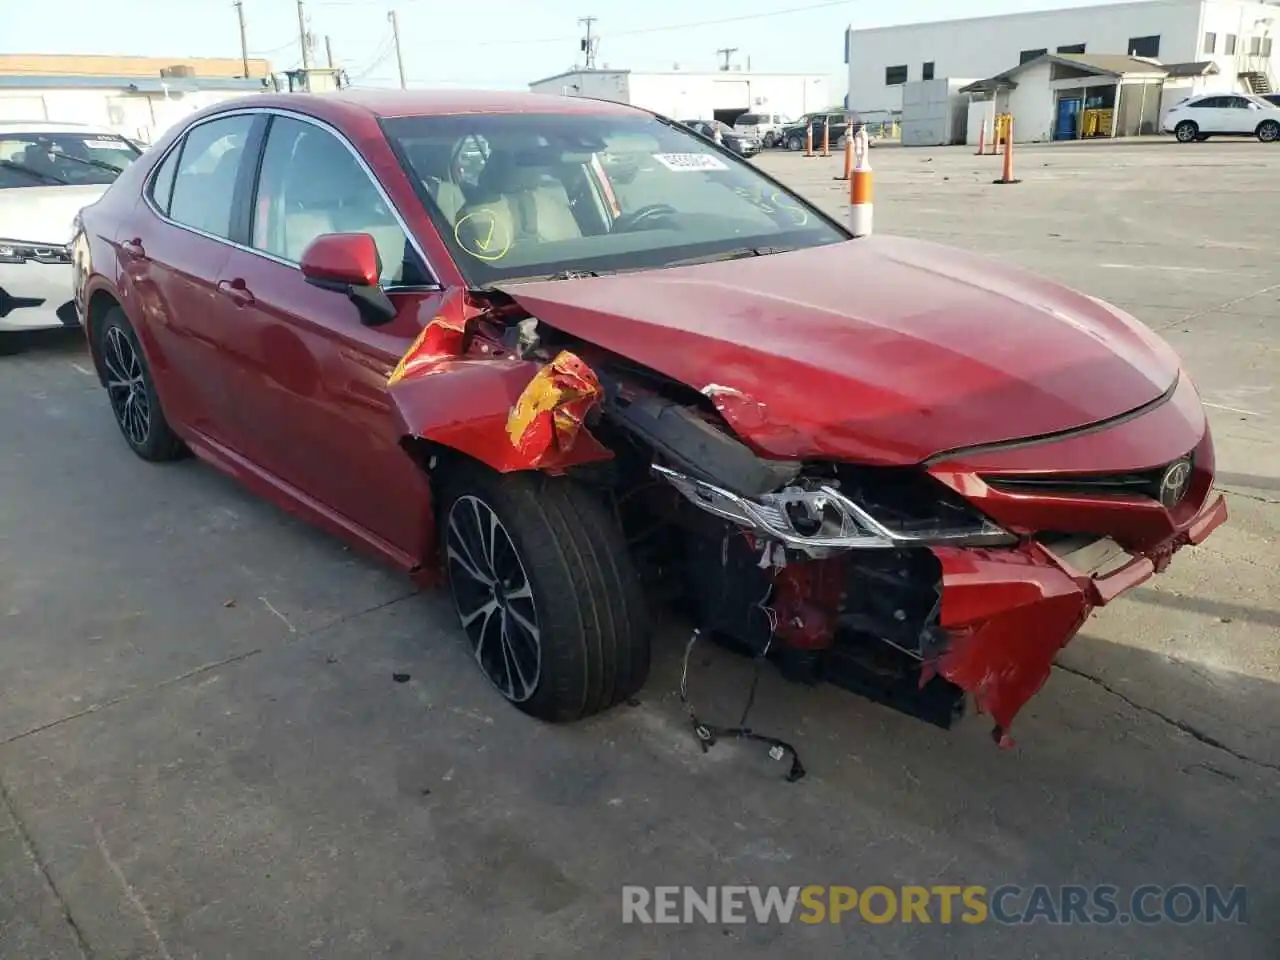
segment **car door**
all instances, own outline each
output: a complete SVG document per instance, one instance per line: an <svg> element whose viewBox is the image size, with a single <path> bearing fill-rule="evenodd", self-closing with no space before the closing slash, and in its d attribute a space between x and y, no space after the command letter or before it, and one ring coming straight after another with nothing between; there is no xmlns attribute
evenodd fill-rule
<svg viewBox="0 0 1280 960"><path fill-rule="evenodd" d="M1258 122L1257 113L1250 101L1241 96L1233 95L1222 98L1224 110L1216 111L1222 115L1221 128L1223 133L1238 134L1252 134Z"/></svg>
<svg viewBox="0 0 1280 960"><path fill-rule="evenodd" d="M217 116L196 124L172 145L151 175L139 204L118 235L122 289L133 294L142 317L134 317L152 365L157 368L157 383L170 418L225 444L230 442L231 400L217 333L224 302L216 293L216 284L230 252L235 191L241 163L256 120L252 113Z"/></svg>
<svg viewBox="0 0 1280 960"><path fill-rule="evenodd" d="M1214 98L1208 97L1203 97L1198 99L1194 98L1179 103L1172 108L1166 127L1170 133L1176 129L1177 124L1185 120L1190 120L1194 122L1202 133L1210 131L1213 124L1214 118L1211 103Z"/></svg>
<svg viewBox="0 0 1280 960"><path fill-rule="evenodd" d="M386 386L387 378L443 297L388 197L352 147L329 128L296 116L274 115L267 129L243 247L231 252L217 283L235 313L224 329L237 368L233 377L246 454L264 471L400 551L416 556L429 519L426 477L399 445L400 433ZM397 318L376 328L364 325L354 304L346 295L307 284L298 267L303 252L315 237L333 233L368 233L374 237L383 265L383 287L398 308Z"/></svg>

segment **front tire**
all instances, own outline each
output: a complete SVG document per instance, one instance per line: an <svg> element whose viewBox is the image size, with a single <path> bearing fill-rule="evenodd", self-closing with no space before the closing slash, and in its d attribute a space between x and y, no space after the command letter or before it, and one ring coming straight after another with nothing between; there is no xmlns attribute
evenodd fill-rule
<svg viewBox="0 0 1280 960"><path fill-rule="evenodd" d="M443 484L440 514L440 540L458 615L478 667L505 698L528 715L552 722L573 721L598 713L634 695L646 682L650 664L649 628L639 579L615 518L592 492L569 479L522 473L501 475L479 468L461 468Z"/></svg>
<svg viewBox="0 0 1280 960"><path fill-rule="evenodd" d="M151 462L165 462L179 459L187 453L185 446L172 430L164 416L151 374L133 328L123 310L114 306L96 324L95 348L105 376L109 401L117 423L126 442L137 456Z"/></svg>
<svg viewBox="0 0 1280 960"><path fill-rule="evenodd" d="M788 150L794 152L800 151L803 147L803 142L799 136L793 135L787 141L786 145Z"/></svg>
<svg viewBox="0 0 1280 960"><path fill-rule="evenodd" d="M1177 124L1174 131L1175 136L1178 142L1185 143L1195 142L1199 135L1199 130L1198 126L1195 122L1187 120Z"/></svg>
<svg viewBox="0 0 1280 960"><path fill-rule="evenodd" d="M1257 138L1262 142L1275 142L1280 139L1280 122L1273 120L1267 120L1259 124L1256 132Z"/></svg>

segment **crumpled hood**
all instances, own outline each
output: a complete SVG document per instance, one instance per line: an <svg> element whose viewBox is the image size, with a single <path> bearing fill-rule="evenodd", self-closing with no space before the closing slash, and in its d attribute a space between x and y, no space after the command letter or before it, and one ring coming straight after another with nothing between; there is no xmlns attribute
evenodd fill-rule
<svg viewBox="0 0 1280 960"><path fill-rule="evenodd" d="M73 236L73 220L78 212L101 197L109 185L51 185L7 189L0 192L0 239L59 245L69 243Z"/></svg>
<svg viewBox="0 0 1280 960"><path fill-rule="evenodd" d="M738 435L764 455L782 458L825 458L887 464L913 464L945 450L1073 430L1129 411L1161 396L1178 376L1179 360L1160 338L1128 316L1090 297L979 255L926 242L879 236L776 255L596 278L509 284L501 288L540 321L659 372L710 395Z"/></svg>

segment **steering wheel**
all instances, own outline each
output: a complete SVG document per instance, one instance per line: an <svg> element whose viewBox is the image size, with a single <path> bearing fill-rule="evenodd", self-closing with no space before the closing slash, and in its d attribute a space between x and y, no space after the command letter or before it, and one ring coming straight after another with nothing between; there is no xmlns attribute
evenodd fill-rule
<svg viewBox="0 0 1280 960"><path fill-rule="evenodd" d="M613 227L614 232L631 230L636 228L642 223L650 219L665 216L677 215L678 211L667 203L655 203L646 205L628 214L622 216L615 220Z"/></svg>

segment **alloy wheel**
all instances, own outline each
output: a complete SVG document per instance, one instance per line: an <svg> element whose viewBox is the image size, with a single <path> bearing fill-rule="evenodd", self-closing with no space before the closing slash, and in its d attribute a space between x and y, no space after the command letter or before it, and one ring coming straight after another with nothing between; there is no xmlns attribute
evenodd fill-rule
<svg viewBox="0 0 1280 960"><path fill-rule="evenodd" d="M104 338L102 359L107 375L107 388L111 405L120 426L128 440L136 447L145 444L151 432L152 414L149 393L141 361L132 343L120 326L110 326Z"/></svg>
<svg viewBox="0 0 1280 960"><path fill-rule="evenodd" d="M1258 132L1259 139L1263 142L1273 142L1280 138L1280 125L1273 121L1267 121L1260 126Z"/></svg>
<svg viewBox="0 0 1280 960"><path fill-rule="evenodd" d="M541 665L541 635L532 587L511 537L492 507L474 496L466 495L455 500L448 513L445 542L446 558L458 616L472 646L474 656L483 673L506 698L518 704L531 699L538 687Z"/></svg>

